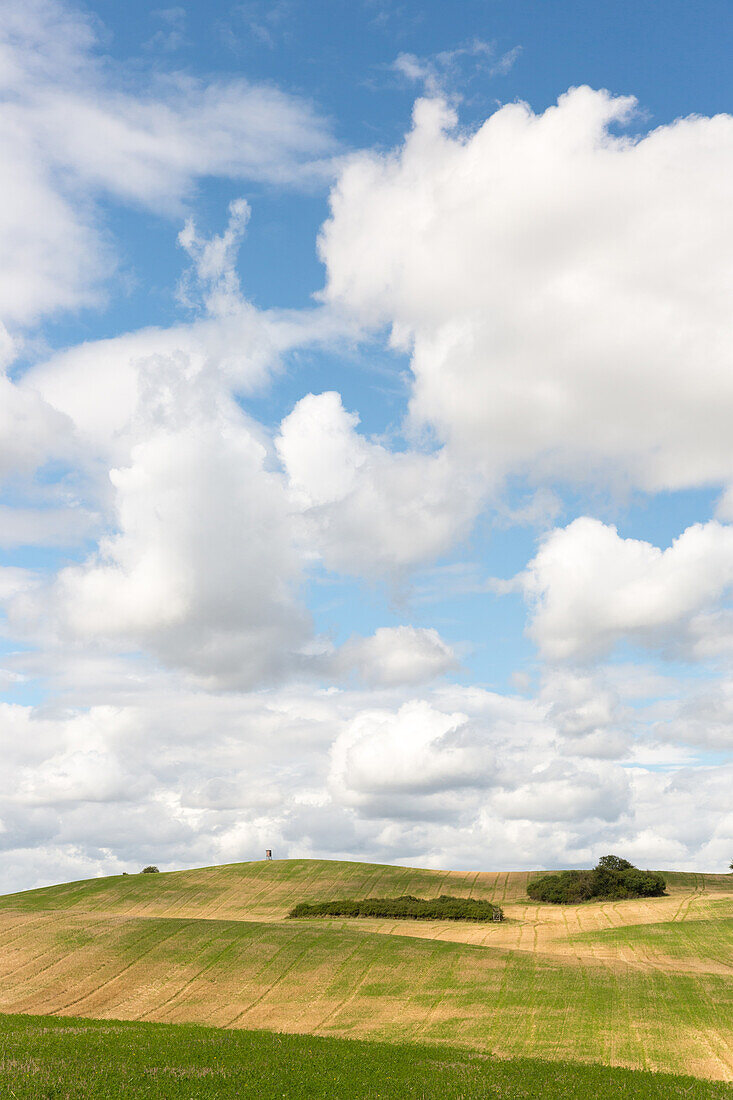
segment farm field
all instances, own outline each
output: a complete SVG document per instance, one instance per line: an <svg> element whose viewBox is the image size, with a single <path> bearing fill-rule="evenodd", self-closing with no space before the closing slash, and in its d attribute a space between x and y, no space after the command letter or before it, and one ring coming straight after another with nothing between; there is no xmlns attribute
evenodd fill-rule
<svg viewBox="0 0 733 1100"><path fill-rule="evenodd" d="M128 1095L143 1100L189 1100L193 1096L205 1096L209 1100L229 1100L249 1096L264 1100L287 1097L291 1100L410 1100L500 1100L585 1100L589 1095L615 1100L730 1100L733 1089L725 1084L617 1068L530 1059L501 1060L450 1046L403 1045L245 1031L227 1031L196 1026L114 1022L23 1016L0 1017L0 1049L13 1053L0 1058L0 1093L21 1100L101 1100Z"/></svg>
<svg viewBox="0 0 733 1100"><path fill-rule="evenodd" d="M733 1082L733 962L730 949L733 876L670 874L668 897L560 907L530 903L525 896L528 873L451 873L342 862L294 860L234 865L154 875L120 876L47 888L0 898L0 1011L208 1025L403 1042L437 1042L481 1052L636 1067ZM508 918L501 924L481 925L452 922L326 919L288 921L285 915L298 901L407 894L430 897L445 893L496 901Z"/></svg>

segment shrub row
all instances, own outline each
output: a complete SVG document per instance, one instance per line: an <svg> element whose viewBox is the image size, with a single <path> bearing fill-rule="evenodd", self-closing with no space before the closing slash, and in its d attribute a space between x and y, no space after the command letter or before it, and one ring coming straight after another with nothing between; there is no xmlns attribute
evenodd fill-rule
<svg viewBox="0 0 733 1100"><path fill-rule="evenodd" d="M609 900L661 896L665 894L667 884L661 873L639 870L626 861L613 856L604 857L594 869L565 871L549 875L530 881L526 892L532 900L561 904L566 903L577 903L592 900Z"/></svg>
<svg viewBox="0 0 733 1100"><path fill-rule="evenodd" d="M348 899L298 904L289 913L289 918L314 917L383 917L397 919L489 921L498 913L498 919L503 919L502 909L488 902L474 899L459 898L445 895L432 899L422 899L407 895L394 898L370 898L359 900Z"/></svg>

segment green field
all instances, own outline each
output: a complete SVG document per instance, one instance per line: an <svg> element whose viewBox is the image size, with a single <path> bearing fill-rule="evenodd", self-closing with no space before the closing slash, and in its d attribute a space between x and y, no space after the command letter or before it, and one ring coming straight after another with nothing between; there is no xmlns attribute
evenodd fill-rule
<svg viewBox="0 0 733 1100"><path fill-rule="evenodd" d="M731 1100L733 1088L721 1083L620 1069L527 1059L503 1060L453 1047L353 1041L246 1031L237 1032L186 1025L119 1023L13 1015L0 1018L0 1095L23 1100L111 1100L126 1096L142 1100L231 1100L242 1097L297 1100L404 1100L500 1100L585 1100L589 1095L611 1100Z"/></svg>
<svg viewBox="0 0 733 1100"><path fill-rule="evenodd" d="M664 922L605 930L597 933L578 936L574 942L593 944L603 947L620 946L653 955L688 960L699 959L719 963L723 966L730 966L733 959L733 914L728 916L733 906L727 905L719 910L717 914L706 919L690 919L678 922Z"/></svg>
<svg viewBox="0 0 733 1100"><path fill-rule="evenodd" d="M564 906L532 904L526 897L527 874L452 873L339 862L296 860L97 879L0 898L0 1012L207 1025L230 1029L260 1029L340 1038L439 1043L474 1052L633 1067L733 1082L733 967L730 950L733 876L669 875L669 897ZM500 923L375 919L286 919L294 903L332 898L397 896L407 893L428 898L444 893L500 903L507 919Z"/></svg>

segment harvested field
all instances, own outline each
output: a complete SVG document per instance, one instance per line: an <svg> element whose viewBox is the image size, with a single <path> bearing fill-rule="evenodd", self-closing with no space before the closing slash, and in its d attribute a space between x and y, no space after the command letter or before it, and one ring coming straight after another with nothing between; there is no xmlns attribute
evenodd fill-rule
<svg viewBox="0 0 733 1100"><path fill-rule="evenodd" d="M733 1080L733 972L729 952L733 877L671 875L670 897L559 907L522 901L528 874L458 874L358 864L297 860L93 880L0 898L0 1011L208 1024L233 1028L261 1028L335 1036L447 1042L501 1054L590 1061ZM435 895L441 892L494 900L503 905L506 922L487 926L451 922L323 919L288 921L285 915L296 902L348 896Z"/></svg>

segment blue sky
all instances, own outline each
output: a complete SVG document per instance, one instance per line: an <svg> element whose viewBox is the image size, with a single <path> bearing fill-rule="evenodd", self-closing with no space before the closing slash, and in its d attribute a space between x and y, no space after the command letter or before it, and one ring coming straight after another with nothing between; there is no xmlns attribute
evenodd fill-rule
<svg viewBox="0 0 733 1100"><path fill-rule="evenodd" d="M9 886L134 868L140 860L171 866L259 857L260 850L481 867L499 850L503 867L582 865L608 847L654 865L722 868L732 855L733 825L724 794L732 740L733 453L729 445L731 221L724 187L733 158L731 15L725 3L387 3L197 3L168 7L9 0L0 39L3 151L0 406L0 684L5 690L0 726L8 786L0 799Z"/></svg>

